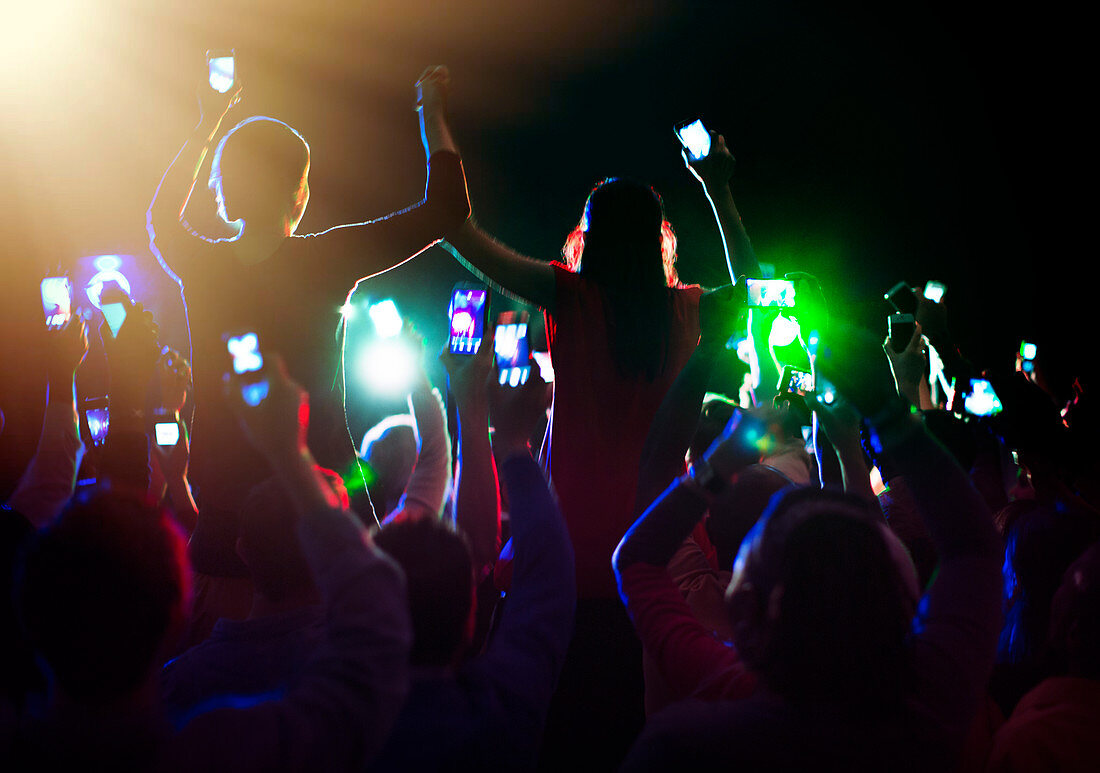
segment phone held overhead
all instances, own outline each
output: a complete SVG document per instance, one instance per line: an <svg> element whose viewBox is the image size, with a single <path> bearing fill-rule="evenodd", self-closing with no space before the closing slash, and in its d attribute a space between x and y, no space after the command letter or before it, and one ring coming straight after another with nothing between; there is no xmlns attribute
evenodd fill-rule
<svg viewBox="0 0 1100 773"><path fill-rule="evenodd" d="M674 131L684 148L686 153L691 161L698 161L709 155L711 148L711 138L701 119L696 118L676 125Z"/></svg>
<svg viewBox="0 0 1100 773"><path fill-rule="evenodd" d="M488 309L488 287L473 283L459 283L453 287L448 312L450 322L449 349L454 354L475 354L479 350L484 334Z"/></svg>

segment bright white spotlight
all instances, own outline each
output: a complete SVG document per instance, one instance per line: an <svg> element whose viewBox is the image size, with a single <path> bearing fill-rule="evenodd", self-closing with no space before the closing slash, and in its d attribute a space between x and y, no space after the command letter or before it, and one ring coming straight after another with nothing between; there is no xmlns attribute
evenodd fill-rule
<svg viewBox="0 0 1100 773"><path fill-rule="evenodd" d="M780 315L774 321L769 336L769 345L774 348L779 348L790 345L799 337L800 329L797 322L787 317Z"/></svg>
<svg viewBox="0 0 1100 773"><path fill-rule="evenodd" d="M377 334L382 338L391 338L400 334L403 326L403 322L395 304L392 300L388 299L370 306L369 315L375 327Z"/></svg>
<svg viewBox="0 0 1100 773"><path fill-rule="evenodd" d="M404 341L394 338L387 338L373 341L365 346L358 355L355 366L358 377L369 390L385 395L398 396L409 392L417 372L417 355Z"/></svg>

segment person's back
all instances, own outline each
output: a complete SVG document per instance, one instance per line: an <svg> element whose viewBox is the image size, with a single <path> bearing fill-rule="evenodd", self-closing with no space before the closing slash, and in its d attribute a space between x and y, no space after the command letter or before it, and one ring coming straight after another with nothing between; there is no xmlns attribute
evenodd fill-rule
<svg viewBox="0 0 1100 773"><path fill-rule="evenodd" d="M282 694L295 680L324 639L324 608L296 535L292 508L277 480L269 480L252 489L243 506L237 550L249 570L255 589L251 610L247 620L219 619L208 638L167 663L161 675L162 700L168 713L174 720L200 709L204 702L226 695ZM344 488L335 473L324 471L339 497Z"/></svg>
<svg viewBox="0 0 1100 773"><path fill-rule="evenodd" d="M222 336L256 331L261 350L282 352L288 369L311 393L313 405L309 441L317 459L326 466L343 470L355 454L344 425L341 397L333 382L339 367L339 309L358 279L387 270L423 251L469 214L461 163L455 153L441 152L431 155L428 188L423 201L384 218L338 226L309 236L296 233L308 205L310 148L300 134L282 121L255 115L229 130L213 149L222 121L239 96L239 88L222 96L204 87L201 98L203 118L166 173L148 212L150 245L170 275L179 279L184 290L192 350L195 407L191 469L201 511L220 510L210 516L231 522L244 490L263 479L263 462L242 439L220 404L221 378L228 361ZM237 233L229 238L210 238L195 231L185 215L204 158L212 153L210 182L225 229ZM195 554L200 570L217 575L242 573L221 533L208 534L210 524L201 524L197 545L210 547Z"/></svg>

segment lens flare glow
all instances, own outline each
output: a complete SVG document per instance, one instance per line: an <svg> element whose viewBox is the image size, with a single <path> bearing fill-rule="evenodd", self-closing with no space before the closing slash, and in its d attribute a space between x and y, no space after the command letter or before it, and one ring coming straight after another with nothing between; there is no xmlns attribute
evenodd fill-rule
<svg viewBox="0 0 1100 773"><path fill-rule="evenodd" d="M360 352L356 360L355 370L361 382L371 391L390 396L398 396L409 391L415 378L417 370L417 358L415 353L398 338L386 338L374 341L366 345Z"/></svg>
<svg viewBox="0 0 1100 773"><path fill-rule="evenodd" d="M780 348L791 344L798 339L800 333L800 329L797 322L785 316L777 316L772 326L769 336L769 345L774 348Z"/></svg>

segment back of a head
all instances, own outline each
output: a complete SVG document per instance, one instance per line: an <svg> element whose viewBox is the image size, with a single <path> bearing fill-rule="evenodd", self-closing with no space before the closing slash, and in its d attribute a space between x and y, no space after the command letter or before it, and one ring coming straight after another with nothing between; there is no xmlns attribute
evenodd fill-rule
<svg viewBox="0 0 1100 773"><path fill-rule="evenodd" d="M375 537L376 545L396 560L405 572L414 632L411 660L414 665L445 666L453 664L462 654L469 641L474 588L472 558L467 541L447 522L433 517L392 523L379 530Z"/></svg>
<svg viewBox="0 0 1100 773"><path fill-rule="evenodd" d="M56 522L39 534L25 551L17 579L17 600L21 621L33 648L46 660L58 685L73 699L88 704L102 704L130 693L144 682L174 618L185 614L190 598L190 576L185 539L166 511L134 496L97 489L74 497Z"/></svg>
<svg viewBox="0 0 1100 773"><path fill-rule="evenodd" d="M246 222L252 218L263 229L276 226L276 219L291 207L309 164L309 146L298 132L283 122L263 116L254 116L238 124L223 137L216 150L211 166L210 185L218 199L220 214L228 222L242 217Z"/></svg>
<svg viewBox="0 0 1100 773"><path fill-rule="evenodd" d="M793 704L822 703L844 704L860 712L898 709L909 674L905 644L913 607L905 582L886 543L884 525L868 503L845 493L802 488L791 489L779 496L746 539L735 570L735 585L746 582L752 584L759 607L755 625L733 619L736 645L751 667L760 673L771 688Z"/></svg>
<svg viewBox="0 0 1100 773"><path fill-rule="evenodd" d="M735 411L737 404L723 395L715 393L707 393L704 398L698 425L689 445L687 456L689 462L702 458L707 450L714 441L720 435Z"/></svg>
<svg viewBox="0 0 1100 773"><path fill-rule="evenodd" d="M282 487L276 479L270 479L252 488L242 506L240 520L238 550L251 575L256 591L270 601L278 603L296 594L308 592L315 588L312 573L299 542L297 528L298 518Z"/></svg>
<svg viewBox="0 0 1100 773"><path fill-rule="evenodd" d="M1006 535L1004 570L1005 575L1007 608L998 651L999 661L1017 663L1034 662L1041 655L1049 624L1051 603L1066 570L1100 535L1100 516L1093 510L1060 502L1036 502L1017 510Z"/></svg>
<svg viewBox="0 0 1100 773"><path fill-rule="evenodd" d="M789 478L773 468L760 464L755 464L743 469L728 488L717 497L710 507L705 526L709 538L717 551L719 566L725 570L731 567L744 539L767 508L774 495L792 484Z"/></svg>
<svg viewBox="0 0 1100 773"><path fill-rule="evenodd" d="M664 217L661 199L651 187L620 178L609 178L598 184L588 197L581 222L567 238L562 253L570 267L600 287L606 299L612 354L620 372L629 377L642 376L651 381L661 371L668 348L669 337L668 288L679 283L675 271L675 236Z"/></svg>
<svg viewBox="0 0 1100 773"><path fill-rule="evenodd" d="M372 500L383 500L387 512L395 506L406 486L416 463L418 453L415 421L410 414L399 414L387 417L368 430L361 443L360 456L370 467L375 477L371 487Z"/></svg>

